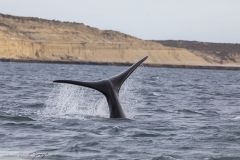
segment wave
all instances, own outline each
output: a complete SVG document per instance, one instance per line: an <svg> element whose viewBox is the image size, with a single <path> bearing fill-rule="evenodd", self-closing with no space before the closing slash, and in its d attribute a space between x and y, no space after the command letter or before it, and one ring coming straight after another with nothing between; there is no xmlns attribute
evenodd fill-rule
<svg viewBox="0 0 240 160"><path fill-rule="evenodd" d="M12 123L7 123L3 124L6 126L19 127L24 127L25 128L26 127L35 129L39 129L44 128L40 125L38 125L27 123L14 123L10 122Z"/></svg>
<svg viewBox="0 0 240 160"><path fill-rule="evenodd" d="M158 137L163 135L160 134L146 133L134 133L136 134L132 135L132 137Z"/></svg>
<svg viewBox="0 0 240 160"><path fill-rule="evenodd" d="M68 152L81 152L96 153L100 153L101 151L93 149L85 148L84 148L78 144L76 144L76 145L68 147L66 150Z"/></svg>
<svg viewBox="0 0 240 160"><path fill-rule="evenodd" d="M0 115L0 119L3 120L16 121L16 122L21 121L33 121L35 120L27 116L12 115L10 115L5 113L4 115ZM2 114L1 112L0 114Z"/></svg>
<svg viewBox="0 0 240 160"><path fill-rule="evenodd" d="M200 129L198 130L215 130L220 131L220 127L214 126L202 126L198 128Z"/></svg>
<svg viewBox="0 0 240 160"><path fill-rule="evenodd" d="M44 108L47 106L43 103L33 103L31 104L25 104L20 106L20 107L29 108L36 108L36 109L40 108Z"/></svg>
<svg viewBox="0 0 240 160"><path fill-rule="evenodd" d="M156 112L165 113L169 113L169 111L162 109L159 108L154 110Z"/></svg>
<svg viewBox="0 0 240 160"><path fill-rule="evenodd" d="M239 160L240 158L240 157L233 156L225 157L227 156L223 156L221 157L212 157L208 160Z"/></svg>
<svg viewBox="0 0 240 160"><path fill-rule="evenodd" d="M177 110L178 113L181 113L192 114L205 115L204 113L198 112L192 110L186 109L180 109L182 110Z"/></svg>

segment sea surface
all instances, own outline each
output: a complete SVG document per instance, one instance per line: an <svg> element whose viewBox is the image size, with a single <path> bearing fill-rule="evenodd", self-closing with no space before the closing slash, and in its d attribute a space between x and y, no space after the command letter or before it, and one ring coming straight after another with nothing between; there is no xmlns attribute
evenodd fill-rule
<svg viewBox="0 0 240 160"><path fill-rule="evenodd" d="M196 69L175 69L143 67L138 68L125 83L121 90L120 99L128 119L110 119L105 97L96 91L87 88L66 84L54 84L52 80L63 79L90 81L104 79L119 73L128 67L119 66L59 64L0 62L0 160L7 160L121 160L140 160L144 159L155 160L240 160L240 71Z"/></svg>

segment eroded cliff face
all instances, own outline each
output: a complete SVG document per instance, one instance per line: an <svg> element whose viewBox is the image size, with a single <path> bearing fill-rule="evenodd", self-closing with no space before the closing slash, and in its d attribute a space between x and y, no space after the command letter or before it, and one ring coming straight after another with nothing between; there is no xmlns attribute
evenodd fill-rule
<svg viewBox="0 0 240 160"><path fill-rule="evenodd" d="M213 56L204 57L187 49L182 48L168 47L156 42L146 41L115 31L103 30L87 26L81 23L76 23L53 21L36 18L23 17L19 17L0 14L0 58L12 59L35 60L43 60L54 61L58 60L67 61L103 62L116 63L132 63L146 55L150 56L146 63L153 64L189 65L215 65L219 62L215 61ZM225 63L233 64L234 62L230 61Z"/></svg>
<svg viewBox="0 0 240 160"><path fill-rule="evenodd" d="M209 56L217 63L234 63L232 62L239 63L240 65L240 44L228 43L217 43L203 42L193 41L173 40L167 40L163 41L154 41L164 45L170 47L182 48L190 50L196 54L201 55L199 56L205 57Z"/></svg>

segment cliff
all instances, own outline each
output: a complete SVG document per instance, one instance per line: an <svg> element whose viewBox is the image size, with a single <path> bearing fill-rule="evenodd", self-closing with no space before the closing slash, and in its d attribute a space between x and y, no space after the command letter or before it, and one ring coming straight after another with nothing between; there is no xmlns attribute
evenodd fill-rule
<svg viewBox="0 0 240 160"><path fill-rule="evenodd" d="M184 47L165 45L160 42L146 41L139 39L135 37L118 32L109 30L102 30L85 25L82 23L62 22L54 20L47 20L38 18L26 17L22 17L0 14L0 59L27 60L52 61L75 61L86 62L109 63L132 63L146 55L150 56L149 57L146 63L154 65L184 65L203 66L222 65L222 64L234 66L240 64L240 60L230 59L220 61L216 60L215 56L211 54L203 54Z"/></svg>
<svg viewBox="0 0 240 160"><path fill-rule="evenodd" d="M212 57L213 61L215 61L217 63L240 63L240 44L222 43L217 43L203 42L193 41L173 40L163 40L161 41L154 41L166 46L171 47L182 48L187 49L203 57L210 56Z"/></svg>

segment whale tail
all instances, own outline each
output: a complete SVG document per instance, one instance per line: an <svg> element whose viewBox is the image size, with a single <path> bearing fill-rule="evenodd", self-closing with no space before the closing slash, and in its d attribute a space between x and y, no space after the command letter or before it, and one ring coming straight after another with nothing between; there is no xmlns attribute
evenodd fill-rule
<svg viewBox="0 0 240 160"><path fill-rule="evenodd" d="M104 94L107 99L109 105L110 111L110 117L113 118L123 118L125 117L118 99L119 92L121 87L124 82L136 69L139 66L149 57L147 56L142 59L134 64L129 68L125 71L117 75L105 80L89 82L78 81L66 80L56 80L52 82L61 83L65 83L70 84L87 87L90 88L97 90L102 93ZM113 107L116 106L118 107Z"/></svg>
<svg viewBox="0 0 240 160"><path fill-rule="evenodd" d="M107 93L105 88L107 83L105 80L101 81L89 82L76 81L70 80L56 80L52 82L59 83L64 83L71 84L75 85L82 86L90 88L97 90L105 95L107 94L105 93Z"/></svg>
<svg viewBox="0 0 240 160"><path fill-rule="evenodd" d="M66 83L75 85L82 86L90 88L97 90L105 95L107 94L106 91L107 91L106 88L105 89L107 83L111 82L113 88L118 92L119 92L122 85L127 78L135 71L137 67L143 63L148 57L148 56L145 57L136 63L134 64L129 68L125 71L117 75L112 77L109 79L100 81L86 82L81 81L63 80L56 80L52 82L59 83Z"/></svg>

